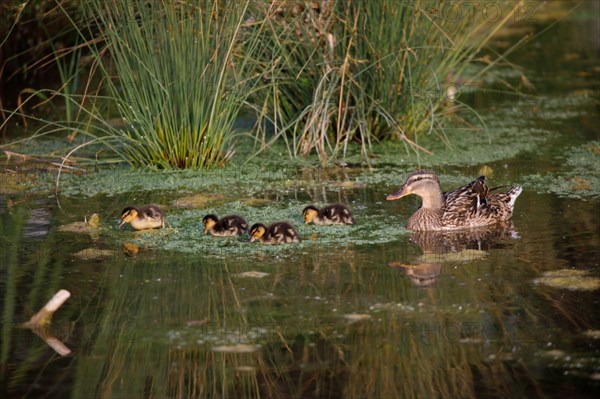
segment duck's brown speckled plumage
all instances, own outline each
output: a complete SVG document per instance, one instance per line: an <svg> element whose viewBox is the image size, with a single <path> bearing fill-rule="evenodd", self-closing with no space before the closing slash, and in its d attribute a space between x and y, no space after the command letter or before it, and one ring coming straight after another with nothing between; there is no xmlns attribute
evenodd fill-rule
<svg viewBox="0 0 600 399"><path fill-rule="evenodd" d="M279 244L299 242L300 240L300 236L294 227L290 224L286 222L276 222L268 226L258 223L253 225L250 230L251 242L258 241L264 244Z"/></svg>
<svg viewBox="0 0 600 399"><path fill-rule="evenodd" d="M507 222L512 217L514 202L523 189L518 186L512 187L508 192L491 194L483 176L468 184L455 190L443 193L441 191L438 178L433 171L425 170L420 170L411 174L398 192L388 195L387 200L393 200L412 194L419 195L423 201L421 208L412 215L407 222L407 228L415 231L438 230L449 230L478 227Z"/></svg>
<svg viewBox="0 0 600 399"><path fill-rule="evenodd" d="M305 223L313 223L319 225L347 225L354 224L355 221L349 209L344 204L333 204L319 209L313 205L310 205L303 209L303 214Z"/></svg>
<svg viewBox="0 0 600 399"><path fill-rule="evenodd" d="M204 234L211 234L212 236L223 237L230 237L245 234L247 231L247 222L241 217L237 215L231 215L225 216L219 219L216 215L210 214L203 217L204 230Z"/></svg>

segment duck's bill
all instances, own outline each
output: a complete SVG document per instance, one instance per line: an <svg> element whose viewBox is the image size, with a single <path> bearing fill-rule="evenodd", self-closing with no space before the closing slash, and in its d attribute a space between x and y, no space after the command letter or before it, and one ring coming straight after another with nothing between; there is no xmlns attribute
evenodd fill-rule
<svg viewBox="0 0 600 399"><path fill-rule="evenodd" d="M408 190L407 190L405 186L402 186L397 192L390 194L386 197L386 200L390 201L392 200L396 200L411 194L412 193Z"/></svg>
<svg viewBox="0 0 600 399"><path fill-rule="evenodd" d="M118 228L121 228L126 222L123 220L122 219L118 226Z"/></svg>

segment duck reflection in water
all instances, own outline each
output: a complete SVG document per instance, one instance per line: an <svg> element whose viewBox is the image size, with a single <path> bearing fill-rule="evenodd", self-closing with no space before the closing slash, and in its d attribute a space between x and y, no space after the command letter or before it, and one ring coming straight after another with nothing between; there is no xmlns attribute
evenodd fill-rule
<svg viewBox="0 0 600 399"><path fill-rule="evenodd" d="M410 279L415 286L422 288L431 287L435 285L442 271L442 264L452 262L468 262L485 257L490 249L506 248L512 245L510 241L520 238L512 223L508 223L501 225L496 225L477 228L447 231L413 231L409 240L421 249L422 253L412 264L399 261L388 262L388 266L401 269Z"/></svg>

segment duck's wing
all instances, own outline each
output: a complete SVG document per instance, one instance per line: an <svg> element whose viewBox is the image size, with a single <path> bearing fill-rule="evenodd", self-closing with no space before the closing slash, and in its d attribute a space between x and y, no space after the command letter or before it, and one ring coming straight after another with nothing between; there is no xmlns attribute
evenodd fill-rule
<svg viewBox="0 0 600 399"><path fill-rule="evenodd" d="M465 209L473 207L477 208L487 204L487 197L489 192L489 188L485 181L485 176L481 176L474 181L464 186L449 192L442 193L442 198L444 207L457 207Z"/></svg>
<svg viewBox="0 0 600 399"><path fill-rule="evenodd" d="M351 213L347 207L341 204L335 204L326 207L322 209L320 214L321 218L329 221L335 223L340 224L347 223L347 220L352 219Z"/></svg>
<svg viewBox="0 0 600 399"><path fill-rule="evenodd" d="M486 224L490 208L488 192L489 194L489 189L485 181L485 177L483 175L474 181L464 186L452 191L448 192L442 194L443 203L442 208L442 219L447 227L456 228L473 225Z"/></svg>
<svg viewBox="0 0 600 399"><path fill-rule="evenodd" d="M234 215L233 215L231 216L230 216L228 220L229 220L228 226L230 230L245 232L247 231L247 223L242 217Z"/></svg>
<svg viewBox="0 0 600 399"><path fill-rule="evenodd" d="M157 207L152 205L144 208L143 209L143 214L147 217L153 219L161 219L163 218L163 214L161 210Z"/></svg>
<svg viewBox="0 0 600 399"><path fill-rule="evenodd" d="M489 193L497 188L490 190L485 181L485 177L482 176L474 181L456 190L449 192L443 194L442 218L447 226L451 228L482 226L508 220L512 216L512 212L515 200L523 189L517 185L505 193Z"/></svg>
<svg viewBox="0 0 600 399"><path fill-rule="evenodd" d="M293 226L286 222L278 222L280 223L273 224L267 233L269 241L276 243L285 243L296 242L300 241L300 238Z"/></svg>

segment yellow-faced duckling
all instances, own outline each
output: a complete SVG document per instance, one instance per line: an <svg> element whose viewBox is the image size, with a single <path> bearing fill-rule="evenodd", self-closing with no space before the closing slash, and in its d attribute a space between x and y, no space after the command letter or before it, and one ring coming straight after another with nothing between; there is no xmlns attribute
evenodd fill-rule
<svg viewBox="0 0 600 399"><path fill-rule="evenodd" d="M319 209L312 204L303 209L303 216L306 224L311 223L311 222L317 225L345 225L354 224L355 221L349 209L344 204L333 204Z"/></svg>
<svg viewBox="0 0 600 399"><path fill-rule="evenodd" d="M158 228L165 227L165 218L161 209L156 205L149 205L141 207L127 206L122 212L120 217L121 221L118 228L129 222L133 228L137 230L153 229Z"/></svg>
<svg viewBox="0 0 600 399"><path fill-rule="evenodd" d="M502 187L488 188L483 175L469 184L452 191L442 193L438 177L432 170L420 170L411 174L401 188L397 192L387 196L386 200L395 200L411 194L419 195L422 200L422 206L408 219L407 228L415 231L438 230L450 230L466 228L472 228L506 223L512 216L515 201L522 191L521 186L514 186L505 193L490 194L490 192Z"/></svg>
<svg viewBox="0 0 600 399"><path fill-rule="evenodd" d="M235 215L224 216L220 220L216 215L210 214L203 217L204 230L204 234L211 234L212 236L227 237L235 236L245 234L247 231L247 222L242 217Z"/></svg>
<svg viewBox="0 0 600 399"><path fill-rule="evenodd" d="M300 236L294 227L290 224L286 222L277 222L268 226L258 223L253 225L250 230L250 234L251 238L249 242L258 241L264 244L278 244L300 242Z"/></svg>

